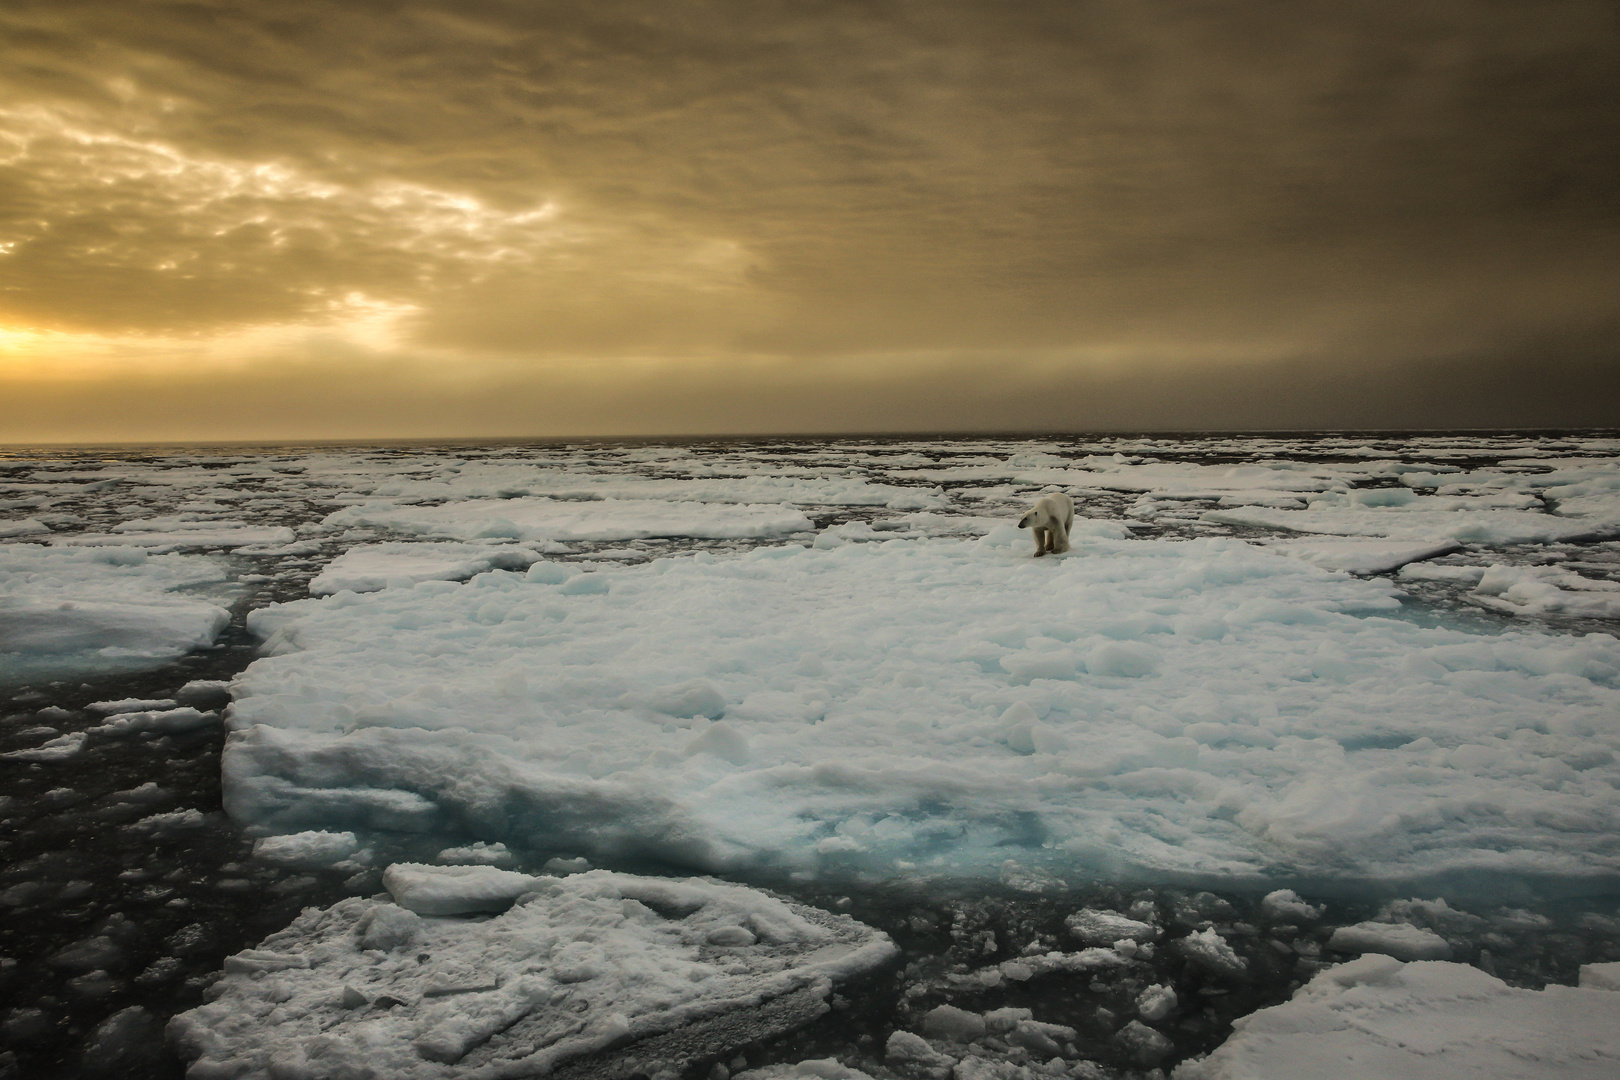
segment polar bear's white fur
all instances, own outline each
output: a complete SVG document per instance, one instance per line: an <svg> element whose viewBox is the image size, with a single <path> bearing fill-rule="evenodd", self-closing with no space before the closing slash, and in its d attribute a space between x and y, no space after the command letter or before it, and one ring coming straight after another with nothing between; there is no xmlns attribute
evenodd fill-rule
<svg viewBox="0 0 1620 1080"><path fill-rule="evenodd" d="M1070 550L1069 534L1073 526L1074 512L1072 499L1066 494L1054 493L1041 497L1019 522L1019 528L1032 528L1036 545L1035 557L1040 557L1048 553L1064 553Z"/></svg>

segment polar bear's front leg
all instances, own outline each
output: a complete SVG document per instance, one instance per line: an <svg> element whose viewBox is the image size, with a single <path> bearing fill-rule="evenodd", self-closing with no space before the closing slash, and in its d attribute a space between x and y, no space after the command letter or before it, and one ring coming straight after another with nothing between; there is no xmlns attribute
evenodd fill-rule
<svg viewBox="0 0 1620 1080"><path fill-rule="evenodd" d="M1046 554L1050 536L1049 530L1045 526L1037 525L1032 529L1036 547L1034 557L1041 557Z"/></svg>

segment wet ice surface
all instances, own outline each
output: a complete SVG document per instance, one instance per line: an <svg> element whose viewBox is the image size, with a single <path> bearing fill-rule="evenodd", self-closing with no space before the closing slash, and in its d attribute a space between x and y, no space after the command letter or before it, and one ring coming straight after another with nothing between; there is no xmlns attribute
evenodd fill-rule
<svg viewBox="0 0 1620 1080"><path fill-rule="evenodd" d="M1469 435L1381 439L1354 437L793 442L674 446L478 446L15 454L0 461L0 533L26 560L137 551L143 559L211 559L229 580L160 591L158 601L231 608L217 645L140 674L106 675L69 656L3 691L0 749L4 773L0 943L1 1022L13 1075L179 1075L157 1031L169 1015L199 1005L226 957L285 927L303 906L374 894L390 861L434 862L445 838L360 831L368 856L322 863L261 857L220 811L218 728L160 718L183 707L204 716L218 701L180 699L187 682L230 679L255 655L246 612L309 595L309 581L346 551L398 551L381 545L438 544L407 565L349 559L355 583L391 587L530 560L613 568L701 550L723 560L761 546L822 541L816 552L892 538L932 543L986 536L1049 485L1071 491L1080 514L1141 540L1221 537L1274 544L1307 564L1376 573L1404 594L1399 617L1416 626L1484 635L1614 633L1620 584L1620 439ZM688 1070L697 1074L830 1056L879 1078L1016 1068L1081 1076L1090 1068L1134 1072L1214 1049L1237 1018L1281 1001L1325 964L1351 957L1328 946L1339 928L1405 925L1440 938L1453 961L1493 971L1516 987L1575 982L1580 964L1620 959L1613 885L1587 883L1559 899L1528 893L1443 907L1400 903L1420 893L1394 886L1386 895L1306 893L1318 920L1262 904L1265 886L1212 888L1071 874L1060 886L1040 858L1023 857L990 881L912 884L905 869L838 882L743 865L734 876L887 931L904 950L900 962L841 989L825 1018ZM1072 927L1082 910L1149 925L1136 951L1088 940ZM533 874L580 847L466 834L459 842L508 840L507 867ZM633 872L682 873L680 866L597 855L598 864ZM108 715L87 706L122 698L152 703ZM1606 814L1601 793L1575 796L1585 812ZM1588 778L1606 767L1596 759L1569 766Z"/></svg>

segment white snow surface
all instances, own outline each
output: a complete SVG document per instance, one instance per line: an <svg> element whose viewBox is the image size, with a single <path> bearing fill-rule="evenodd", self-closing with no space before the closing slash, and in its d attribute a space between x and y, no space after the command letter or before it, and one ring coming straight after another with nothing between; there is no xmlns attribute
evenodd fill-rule
<svg viewBox="0 0 1620 1080"><path fill-rule="evenodd" d="M340 591L369 592L389 587L409 586L425 580L463 580L491 569L522 569L543 557L543 553L530 547L507 544L385 542L353 546L330 562L310 583L310 594L318 596L334 594Z"/></svg>
<svg viewBox="0 0 1620 1080"><path fill-rule="evenodd" d="M1328 947L1341 952L1376 953L1387 955L1400 960L1446 960L1452 957L1452 948L1444 937L1428 929L1405 923L1362 922L1354 925L1335 928L1329 940Z"/></svg>
<svg viewBox="0 0 1620 1080"><path fill-rule="evenodd" d="M505 910L519 897L536 887L540 878L488 865L438 865L398 863L388 866L382 882L397 904L420 915L456 915Z"/></svg>
<svg viewBox="0 0 1620 1080"><path fill-rule="evenodd" d="M217 726L221 723L220 713L213 711L201 711L189 706L169 709L122 712L110 716L99 726L88 729L91 733L115 737L122 737L146 733L179 734Z"/></svg>
<svg viewBox="0 0 1620 1080"><path fill-rule="evenodd" d="M1613 874L1620 868L1620 643L1609 635L1483 634L1407 622L1388 582L1359 580L1230 539L1167 541L1078 537L1072 555L1033 561L1011 525L979 540L892 540L822 548L764 547L734 558L703 553L585 574L561 565L274 606L253 614L267 654L239 676L224 763L227 805L236 820L281 830L380 827L435 832L453 820L487 841L552 844L600 855L650 854L708 870L754 868L994 876L1008 857L1123 876L1195 872L1216 881L1282 871L1304 880L1441 876L1479 870L1553 878Z"/></svg>
<svg viewBox="0 0 1620 1080"><path fill-rule="evenodd" d="M150 667L212 642L229 622L228 613L218 605L193 596L177 595L174 590L219 582L226 576L217 561L199 556L150 556L146 551L129 548L66 550L27 544L0 544L0 682Z"/></svg>
<svg viewBox="0 0 1620 1080"><path fill-rule="evenodd" d="M1391 543L1383 540L1350 540L1298 541L1273 542L1266 545L1269 549L1332 570L1340 570L1361 575L1385 574L1411 563L1457 550L1460 546L1451 542L1431 543Z"/></svg>
<svg viewBox="0 0 1620 1080"><path fill-rule="evenodd" d="M360 849L360 842L353 832L310 831L260 838L254 842L253 854L256 859L298 867L327 867L350 858Z"/></svg>
<svg viewBox="0 0 1620 1080"><path fill-rule="evenodd" d="M743 505L681 501L608 499L582 501L540 498L468 500L432 506L367 503L334 512L323 521L328 526L367 526L407 533L464 540L499 538L556 542L660 537L751 538L779 536L812 530L814 524L800 511L788 505Z"/></svg>
<svg viewBox="0 0 1620 1080"><path fill-rule="evenodd" d="M1476 602L1513 614L1539 615L1558 613L1620 620L1620 583L1606 580L1595 580L1558 566L1510 566L1494 564L1485 569L1471 595Z"/></svg>
<svg viewBox="0 0 1620 1080"><path fill-rule="evenodd" d="M749 888L703 879L661 879L594 871L565 878L539 878L518 904L489 919L425 918L383 899L350 898L324 910L309 907L291 926L228 960L216 1000L175 1017L169 1035L197 1074L260 1078L308 1075L382 1075L403 1080L540 1075L589 1054L730 1015L746 1019L765 1005L797 992L824 999L834 983L881 964L896 951L886 936L851 920L797 905Z"/></svg>
<svg viewBox="0 0 1620 1080"><path fill-rule="evenodd" d="M253 545L264 546L291 543L295 537L294 530L283 526L251 525L236 521L220 521L177 517L124 522L114 526L111 532L102 534L86 533L53 537L51 541L54 545L69 547L138 547L154 552L169 552L199 548L235 548Z"/></svg>
<svg viewBox="0 0 1620 1080"><path fill-rule="evenodd" d="M1258 526L1310 533L1378 537L1429 544L1472 543L1491 545L1542 543L1616 535L1620 527L1607 518L1561 517L1527 509L1493 507L1474 496L1419 496L1403 489L1376 489L1314 500L1308 509L1288 509L1253 505L1207 511L1202 519L1217 524ZM1406 497L1406 502L1372 502L1355 497L1387 491Z"/></svg>
<svg viewBox="0 0 1620 1080"><path fill-rule="evenodd" d="M1515 988L1474 967L1442 961L1403 962L1375 954L1320 972L1287 1002L1236 1020L1232 1037L1206 1058L1182 1063L1174 1070L1173 1080L1468 1080L1610 1080L1620 1074L1620 992L1553 985L1539 991Z"/></svg>
<svg viewBox="0 0 1620 1080"><path fill-rule="evenodd" d="M843 1065L832 1057L766 1066L735 1074L734 1080L874 1080L868 1073Z"/></svg>

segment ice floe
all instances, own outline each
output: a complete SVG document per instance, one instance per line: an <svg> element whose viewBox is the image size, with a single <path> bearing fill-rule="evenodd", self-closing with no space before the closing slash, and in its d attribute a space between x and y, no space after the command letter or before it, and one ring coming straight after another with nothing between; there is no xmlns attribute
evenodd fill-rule
<svg viewBox="0 0 1620 1080"><path fill-rule="evenodd" d="M146 551L124 547L87 550L63 550L24 544L0 544L0 680L22 681L30 678L145 668L212 642L229 621L228 613L215 603L174 590L219 582L226 576L217 561L197 556L149 556Z"/></svg>
<svg viewBox="0 0 1620 1080"><path fill-rule="evenodd" d="M275 606L252 614L266 654L237 679L225 764L227 805L238 820L277 829L387 827L618 855L643 853L710 870L750 868L995 876L1007 858L1113 875L1195 873L1225 880L1278 871L1320 882L1487 872L1573 878L1618 872L1620 645L1610 635L1484 634L1407 622L1388 583L1355 579L1233 540L1137 541L1081 536L1069 557L1032 561L1013 528L974 541L898 540L820 548L766 547L738 557L688 556L608 571L537 562L530 570Z"/></svg>
<svg viewBox="0 0 1620 1080"><path fill-rule="evenodd" d="M325 910L312 908L256 948L231 956L210 1003L174 1018L169 1034L197 1076L271 1077L361 1075L409 1078L541 1075L572 1065L580 1076L627 1076L643 1058L667 1070L800 1025L824 1013L833 985L883 963L896 951L885 936L863 925L745 887L700 879L673 880L594 871L565 878L533 878L491 918L425 917L385 899L348 898ZM444 881L443 895L486 900L492 867L419 867L406 873L415 888L435 873Z"/></svg>
<svg viewBox="0 0 1620 1080"><path fill-rule="evenodd" d="M462 580L491 569L523 569L543 557L543 553L530 547L508 544L434 543L388 542L353 546L329 563L310 583L311 595L329 595L340 591L369 592L392 586L409 585L428 580Z"/></svg>
<svg viewBox="0 0 1620 1080"><path fill-rule="evenodd" d="M1606 1080L1620 1074L1620 993L1605 989L1551 985L1540 991L1516 988L1476 968L1438 960L1405 963L1387 956L1372 955L1321 972L1286 1002L1235 1021L1233 1037L1205 1059L1181 1063L1174 1071L1173 1080L1298 1080L1307 1076L1339 1080L1456 1080Z"/></svg>
<svg viewBox="0 0 1620 1080"><path fill-rule="evenodd" d="M653 537L760 538L810 531L814 525L800 510L784 505L741 505L651 500L605 499L585 502L544 498L516 498L501 500L472 500L429 506L365 503L327 515L323 523L333 527L361 525L420 535L465 540L499 538L533 541L615 540Z"/></svg>

